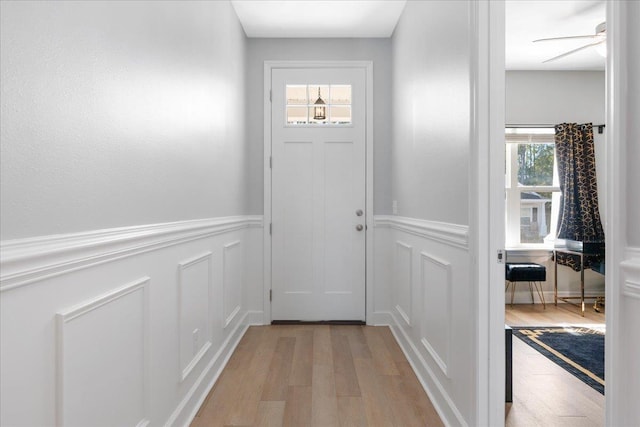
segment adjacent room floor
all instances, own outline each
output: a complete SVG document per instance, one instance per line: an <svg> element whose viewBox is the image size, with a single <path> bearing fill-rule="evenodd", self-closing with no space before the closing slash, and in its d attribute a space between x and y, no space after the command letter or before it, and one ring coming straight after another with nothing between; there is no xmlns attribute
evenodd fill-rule
<svg viewBox="0 0 640 427"><path fill-rule="evenodd" d="M581 381L514 336L513 341L513 403L506 406L506 427L545 426L578 426L583 427L604 425L605 397ZM596 312L589 306L585 312L585 317L580 316L579 311L576 307L566 304L553 305L548 303L545 310L541 304L517 304L513 306L506 305L506 324L510 326L584 325L605 325L605 314Z"/></svg>
<svg viewBox="0 0 640 427"><path fill-rule="evenodd" d="M193 421L192 427L211 426L374 426L443 426L440 419L388 327L311 325L297 326L286 325L250 327Z"/></svg>

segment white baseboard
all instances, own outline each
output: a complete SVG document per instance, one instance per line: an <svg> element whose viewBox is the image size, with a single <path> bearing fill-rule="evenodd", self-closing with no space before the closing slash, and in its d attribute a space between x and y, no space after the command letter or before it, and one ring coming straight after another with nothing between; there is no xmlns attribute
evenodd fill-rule
<svg viewBox="0 0 640 427"><path fill-rule="evenodd" d="M389 312L374 312L368 317L366 324L372 326L391 326L393 322L393 318Z"/></svg>

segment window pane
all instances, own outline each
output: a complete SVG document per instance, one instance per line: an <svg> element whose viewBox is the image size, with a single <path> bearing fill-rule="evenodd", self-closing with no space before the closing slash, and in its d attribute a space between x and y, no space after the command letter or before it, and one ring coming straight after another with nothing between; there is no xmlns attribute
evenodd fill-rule
<svg viewBox="0 0 640 427"><path fill-rule="evenodd" d="M331 106L331 112L330 110L331 118L331 123L336 124L351 124L351 106Z"/></svg>
<svg viewBox="0 0 640 427"><path fill-rule="evenodd" d="M548 143L546 144L518 144L518 184L527 186L546 185L550 186L553 185L554 155L554 144Z"/></svg>
<svg viewBox="0 0 640 427"><path fill-rule="evenodd" d="M286 85L286 93L287 105L304 105L308 104L307 89L306 85Z"/></svg>
<svg viewBox="0 0 640 427"><path fill-rule="evenodd" d="M351 85L331 85L331 95L330 104L351 104Z"/></svg>
<svg viewBox="0 0 640 427"><path fill-rule="evenodd" d="M307 106L296 106L294 107L287 107L287 124L308 124L307 117Z"/></svg>
<svg viewBox="0 0 640 427"><path fill-rule="evenodd" d="M325 106L325 114L324 119L316 119L314 118L316 113L316 107L312 106L308 108L309 116L309 123L314 124L328 123L328 116L329 112L328 111L328 107Z"/></svg>
<svg viewBox="0 0 640 427"><path fill-rule="evenodd" d="M544 243L544 238L548 235L551 228L551 209L552 207L551 192L535 192L533 191L527 192L522 191L520 198L520 243Z"/></svg>
<svg viewBox="0 0 640 427"><path fill-rule="evenodd" d="M309 97L309 104L312 105L318 100L318 91L320 91L320 96L326 105L329 103L329 85L314 84L310 84L308 88L309 94L308 99Z"/></svg>

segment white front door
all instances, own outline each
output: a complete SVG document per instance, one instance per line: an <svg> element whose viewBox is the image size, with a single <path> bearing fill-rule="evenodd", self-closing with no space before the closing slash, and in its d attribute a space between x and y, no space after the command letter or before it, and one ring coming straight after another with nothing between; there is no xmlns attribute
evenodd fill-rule
<svg viewBox="0 0 640 427"><path fill-rule="evenodd" d="M327 320L365 320L365 267L366 147L365 68L273 69L271 82L272 160L272 319L312 321ZM315 104L319 97L325 104Z"/></svg>

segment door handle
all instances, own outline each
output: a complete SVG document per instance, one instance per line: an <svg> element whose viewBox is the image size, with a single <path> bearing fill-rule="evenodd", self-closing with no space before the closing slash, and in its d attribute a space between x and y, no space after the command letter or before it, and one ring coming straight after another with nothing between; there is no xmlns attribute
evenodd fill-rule
<svg viewBox="0 0 640 427"><path fill-rule="evenodd" d="M357 231L362 231L364 229L363 225L359 224L357 225L355 226L357 227L355 227Z"/></svg>
<svg viewBox="0 0 640 427"><path fill-rule="evenodd" d="M363 211L361 209L357 209L359 210L355 210L357 211L355 212L357 216L361 216L363 215Z"/></svg>

